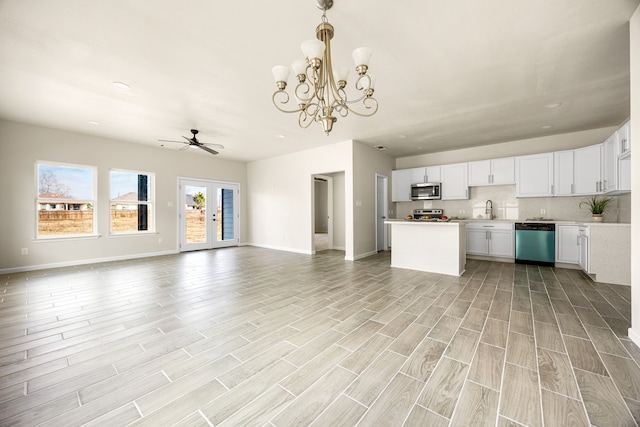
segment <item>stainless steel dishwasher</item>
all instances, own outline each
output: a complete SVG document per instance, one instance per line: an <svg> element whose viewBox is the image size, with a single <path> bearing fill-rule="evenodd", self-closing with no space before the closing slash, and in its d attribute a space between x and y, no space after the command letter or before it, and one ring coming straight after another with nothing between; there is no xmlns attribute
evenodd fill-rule
<svg viewBox="0 0 640 427"><path fill-rule="evenodd" d="M555 262L555 223L525 223L515 223L515 263L533 264L549 266L553 266Z"/></svg>

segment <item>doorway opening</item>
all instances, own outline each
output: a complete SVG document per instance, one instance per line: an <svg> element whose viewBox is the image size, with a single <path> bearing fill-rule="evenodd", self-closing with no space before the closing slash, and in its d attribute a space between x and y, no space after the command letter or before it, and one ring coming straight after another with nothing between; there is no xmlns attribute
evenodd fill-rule
<svg viewBox="0 0 640 427"><path fill-rule="evenodd" d="M180 252L235 246L239 245L239 184L215 181L183 178L179 178L179 248Z"/></svg>
<svg viewBox="0 0 640 427"><path fill-rule="evenodd" d="M326 175L317 175L313 177L313 192L314 196L313 213L313 253L324 250L333 249L333 191L333 177Z"/></svg>

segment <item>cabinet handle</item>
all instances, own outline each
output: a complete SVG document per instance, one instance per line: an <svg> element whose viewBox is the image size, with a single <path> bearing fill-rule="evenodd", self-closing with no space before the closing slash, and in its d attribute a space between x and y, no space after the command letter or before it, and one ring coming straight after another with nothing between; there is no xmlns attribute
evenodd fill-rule
<svg viewBox="0 0 640 427"><path fill-rule="evenodd" d="M488 176L488 183L491 183L492 181L490 173Z"/></svg>
<svg viewBox="0 0 640 427"><path fill-rule="evenodd" d="M606 191L607 187L607 180L604 180L602 186L601 191Z"/></svg>
<svg viewBox="0 0 640 427"><path fill-rule="evenodd" d="M574 184L571 184L570 187L570 194L574 194Z"/></svg>

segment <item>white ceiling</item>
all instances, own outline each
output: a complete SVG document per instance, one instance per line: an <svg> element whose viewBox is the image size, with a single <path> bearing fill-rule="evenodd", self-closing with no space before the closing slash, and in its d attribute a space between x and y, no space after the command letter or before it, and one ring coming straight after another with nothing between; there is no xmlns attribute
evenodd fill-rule
<svg viewBox="0 0 640 427"><path fill-rule="evenodd" d="M322 15L314 0L249 1L179 0L0 0L0 117L8 119L145 144L160 146L158 139L178 139L192 128L200 129L200 141L224 144L220 158L249 161L352 139L371 145L385 145L390 156L399 157L618 125L629 116L629 52L628 21L640 0L405 0L401 2L337 0L327 15L336 30L332 45L334 63L351 66L351 50L366 45L374 51L369 71L377 76L376 95L381 108L375 116L339 118L330 137L324 134L319 124L299 130L296 115L280 113L270 102L275 86L270 68L302 58L299 43L314 36ZM112 87L114 80L130 84L129 92ZM162 149L177 149L181 144L170 144ZM545 107L551 103L563 103L555 109Z"/></svg>

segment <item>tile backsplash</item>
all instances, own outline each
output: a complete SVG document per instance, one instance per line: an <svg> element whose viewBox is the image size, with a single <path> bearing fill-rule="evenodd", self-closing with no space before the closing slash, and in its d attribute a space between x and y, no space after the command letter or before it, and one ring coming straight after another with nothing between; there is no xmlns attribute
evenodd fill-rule
<svg viewBox="0 0 640 427"><path fill-rule="evenodd" d="M513 220L540 217L561 220L590 221L591 215L587 208L579 208L579 203L587 198L583 196L570 197L516 198L514 185L470 187L470 198L466 200L396 202L396 218L403 218L415 209L424 208L432 208L443 209L446 216L455 217L481 219L488 217L485 213L487 200L491 200L493 207L493 213L496 219L509 219ZM604 216L604 222L631 223L631 200L630 193L617 196L609 196L612 200Z"/></svg>

